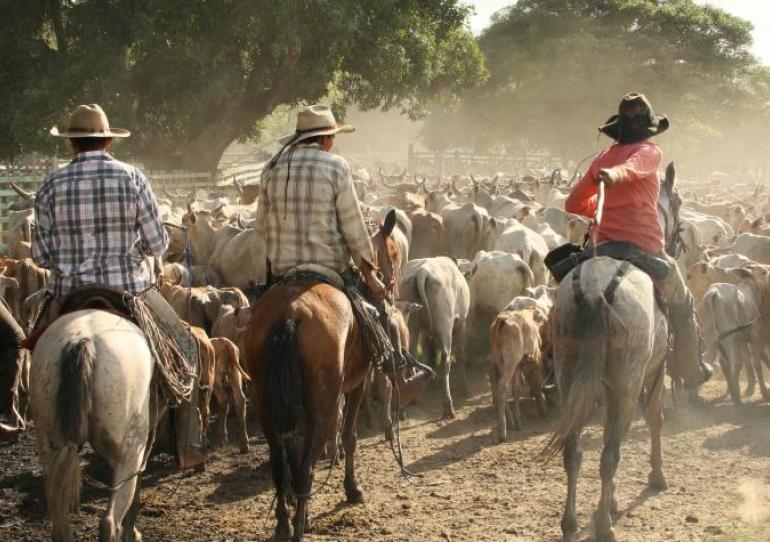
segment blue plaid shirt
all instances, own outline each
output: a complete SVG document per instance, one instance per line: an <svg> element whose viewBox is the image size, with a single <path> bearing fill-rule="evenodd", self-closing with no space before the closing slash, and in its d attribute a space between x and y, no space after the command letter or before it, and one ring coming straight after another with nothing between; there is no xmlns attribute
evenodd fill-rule
<svg viewBox="0 0 770 542"><path fill-rule="evenodd" d="M83 284L97 284L106 285L137 293L149 287L149 277L141 262L148 256L162 256L168 245L168 236L160 220L156 199L146 178L137 168L116 160L104 151L81 152L65 167L49 175L37 192L35 206L36 227L32 248L32 257L37 264L53 271L48 287L56 298Z"/></svg>

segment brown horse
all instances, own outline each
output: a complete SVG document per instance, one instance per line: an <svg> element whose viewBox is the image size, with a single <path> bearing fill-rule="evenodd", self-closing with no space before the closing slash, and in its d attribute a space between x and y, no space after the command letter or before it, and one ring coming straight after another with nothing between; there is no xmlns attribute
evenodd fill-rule
<svg viewBox="0 0 770 542"><path fill-rule="evenodd" d="M314 465L330 439L335 438L338 425L338 402L341 394L345 396L342 432L345 461L344 487L348 502L362 503L363 492L356 478L354 455L357 443L356 428L359 407L367 389L372 363L366 354L360 329L347 296L339 289L322 282L307 280L278 285L265 292L252 306L252 316L244 342L246 364L259 404L261 424L269 445L273 480L276 490L277 538L289 538L292 532L286 502L289 481L297 502L293 524L294 540L301 540L309 527L308 502L311 491ZM403 256L391 236L395 222L395 212L389 212L384 224L372 238L377 266L382 270L386 284L393 285ZM402 400L415 390L411 388L402 390ZM296 434L301 427L302 439Z"/></svg>

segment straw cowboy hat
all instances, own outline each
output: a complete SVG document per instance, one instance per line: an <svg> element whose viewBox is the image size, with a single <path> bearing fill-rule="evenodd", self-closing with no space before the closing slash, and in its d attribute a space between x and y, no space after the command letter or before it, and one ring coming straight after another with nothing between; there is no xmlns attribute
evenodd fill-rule
<svg viewBox="0 0 770 542"><path fill-rule="evenodd" d="M350 125L339 126L336 121L331 109L325 105L310 105L298 113L295 133L283 136L278 139L281 144L286 145L299 143L303 140L317 136L326 135L331 135L339 133L349 133L355 131L355 127Z"/></svg>
<svg viewBox="0 0 770 542"><path fill-rule="evenodd" d="M50 134L57 137L72 138L125 138L131 136L128 130L117 128L110 128L106 114L98 104L91 104L89 105L79 105L71 115L67 130L61 131L56 126L50 129Z"/></svg>
<svg viewBox="0 0 770 542"><path fill-rule="evenodd" d="M598 130L611 138L618 140L621 136L623 119L639 119L640 123L633 128L637 131L636 138L646 138L662 134L669 128L669 119L664 115L659 115L655 113L650 103L644 94L636 93L629 93L623 97L618 108L618 114L611 116Z"/></svg>

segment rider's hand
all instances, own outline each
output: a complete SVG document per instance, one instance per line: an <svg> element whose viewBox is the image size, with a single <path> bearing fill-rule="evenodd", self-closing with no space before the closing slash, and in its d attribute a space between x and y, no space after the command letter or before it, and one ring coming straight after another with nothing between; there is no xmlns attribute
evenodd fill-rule
<svg viewBox="0 0 770 542"><path fill-rule="evenodd" d="M595 177L596 184L599 184L600 182L604 182L606 187L610 187L618 183L616 177L611 170L602 168L598 171Z"/></svg>
<svg viewBox="0 0 770 542"><path fill-rule="evenodd" d="M374 269L369 268L369 269L363 271L363 277L372 296L374 298L378 301L384 300L386 295L386 288L382 281L378 277Z"/></svg>

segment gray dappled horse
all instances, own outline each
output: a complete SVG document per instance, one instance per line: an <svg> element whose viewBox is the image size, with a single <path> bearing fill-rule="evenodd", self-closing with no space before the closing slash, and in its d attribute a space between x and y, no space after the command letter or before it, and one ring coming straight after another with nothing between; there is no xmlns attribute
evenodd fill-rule
<svg viewBox="0 0 770 542"><path fill-rule="evenodd" d="M651 470L648 483L655 489L664 489L668 485L662 469L661 443L662 399L668 339L668 328L665 316L656 303L653 282L649 276L628 263L605 257L599 257L587 261L564 278L557 292L552 315L552 332L554 363L564 416L548 442L547 453L562 453L567 477L567 497L561 525L564 541L576 540L579 528L576 507L577 479L582 458L579 439L582 428L589 418L598 393L603 390L606 415L600 468L602 491L594 517L596 540L615 540L611 515L617 511L613 480L620 458L620 445L633 419L637 401L641 402L645 419L651 431ZM665 208L666 245L676 247L676 242L669 237L677 235L678 196L673 192L674 172L671 164L660 190L666 194L660 199Z"/></svg>

